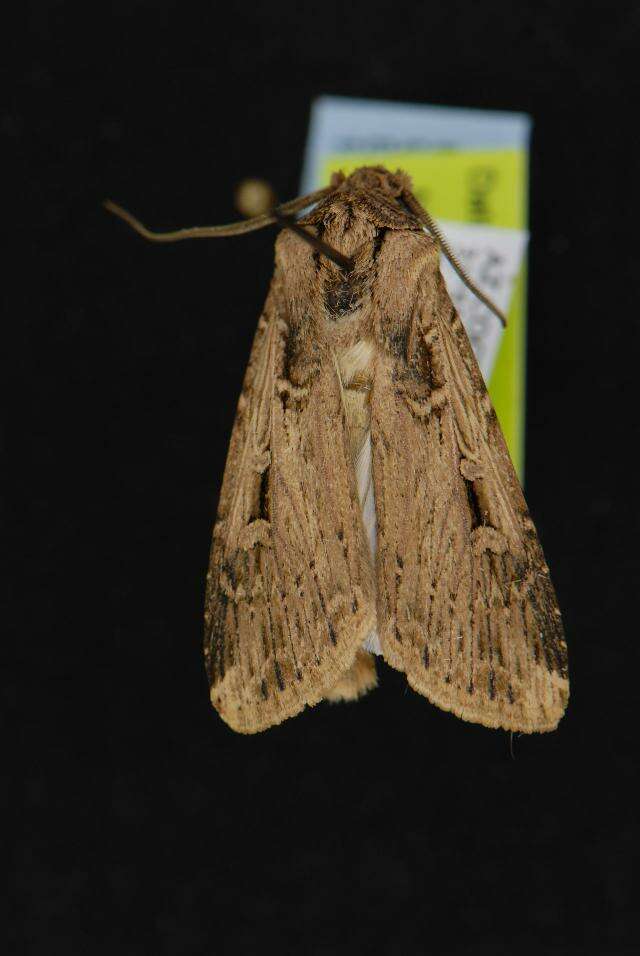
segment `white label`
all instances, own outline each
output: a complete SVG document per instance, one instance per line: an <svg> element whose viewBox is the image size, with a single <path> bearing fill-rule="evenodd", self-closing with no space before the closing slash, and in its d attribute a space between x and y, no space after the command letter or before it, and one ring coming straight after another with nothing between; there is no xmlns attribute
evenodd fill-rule
<svg viewBox="0 0 640 956"><path fill-rule="evenodd" d="M506 314L510 304L516 279L519 273L528 240L528 232L482 225L441 222L441 231L463 267L475 284ZM441 256L441 268L449 293L465 326L485 381L489 381L496 357L502 333L502 327L499 320L474 294L462 281L446 258Z"/></svg>

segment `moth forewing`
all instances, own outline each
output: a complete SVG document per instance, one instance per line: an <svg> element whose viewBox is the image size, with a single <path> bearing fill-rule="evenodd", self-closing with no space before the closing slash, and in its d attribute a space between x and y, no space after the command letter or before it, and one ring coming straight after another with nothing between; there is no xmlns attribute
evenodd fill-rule
<svg viewBox="0 0 640 956"><path fill-rule="evenodd" d="M211 552L206 609L205 651L211 685L211 700L233 729L251 733L275 724L330 694L355 663L360 647L376 622L372 567L363 525L340 382L334 363L331 329L317 307L316 271L313 250L287 231L278 238L274 279L256 337L232 435ZM333 696L354 697L358 687L373 684L370 669L355 668L348 691Z"/></svg>
<svg viewBox="0 0 640 956"><path fill-rule="evenodd" d="M389 235L381 247L374 308L374 326L380 351L372 396L373 469L378 521L378 626L385 660L405 672L411 685L441 708L486 726L526 732L554 729L565 709L568 693L565 646L560 615L544 558L483 380L464 329L448 295L440 271L436 244L427 236L397 233ZM396 272L415 278L390 292Z"/></svg>

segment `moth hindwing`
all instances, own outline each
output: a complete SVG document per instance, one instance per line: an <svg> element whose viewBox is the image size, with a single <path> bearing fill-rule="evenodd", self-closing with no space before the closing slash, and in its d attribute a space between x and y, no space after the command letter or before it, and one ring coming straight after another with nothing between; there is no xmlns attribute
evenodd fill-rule
<svg viewBox="0 0 640 956"><path fill-rule="evenodd" d="M206 598L205 654L213 704L231 727L242 732L262 731L322 699L354 699L376 684L373 649L405 674L412 687L442 709L486 726L526 732L552 730L562 716L568 697L567 661L560 614L544 557L467 335L448 295L439 267L439 244L425 232L407 176L375 167L334 179L334 186L299 223L316 244L287 228L277 238L274 277L257 330L232 433L212 543Z"/></svg>

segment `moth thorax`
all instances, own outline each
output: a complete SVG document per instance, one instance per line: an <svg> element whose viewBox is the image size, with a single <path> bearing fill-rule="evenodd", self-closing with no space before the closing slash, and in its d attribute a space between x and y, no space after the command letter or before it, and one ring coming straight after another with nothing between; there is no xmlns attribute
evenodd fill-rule
<svg viewBox="0 0 640 956"><path fill-rule="evenodd" d="M379 231L375 225L358 206L345 199L334 203L327 211L324 217L321 229L322 239L333 246L345 255L352 256L364 248L372 248Z"/></svg>
<svg viewBox="0 0 640 956"><path fill-rule="evenodd" d="M335 249L352 260L354 268L347 272L325 258L322 263L324 303L329 320L352 318L355 312L365 307L370 296L370 286L373 275L373 266L378 230L356 205L344 200L335 203L326 213L320 231L321 238Z"/></svg>

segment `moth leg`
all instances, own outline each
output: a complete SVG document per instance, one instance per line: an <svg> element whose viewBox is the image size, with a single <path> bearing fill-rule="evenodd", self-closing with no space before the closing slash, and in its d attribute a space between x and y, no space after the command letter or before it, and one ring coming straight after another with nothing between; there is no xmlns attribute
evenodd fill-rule
<svg viewBox="0 0 640 956"><path fill-rule="evenodd" d="M363 650L358 650L356 658L352 666L346 671L335 685L324 694L324 698L330 702L349 701L356 700L377 686L377 676L374 656Z"/></svg>

